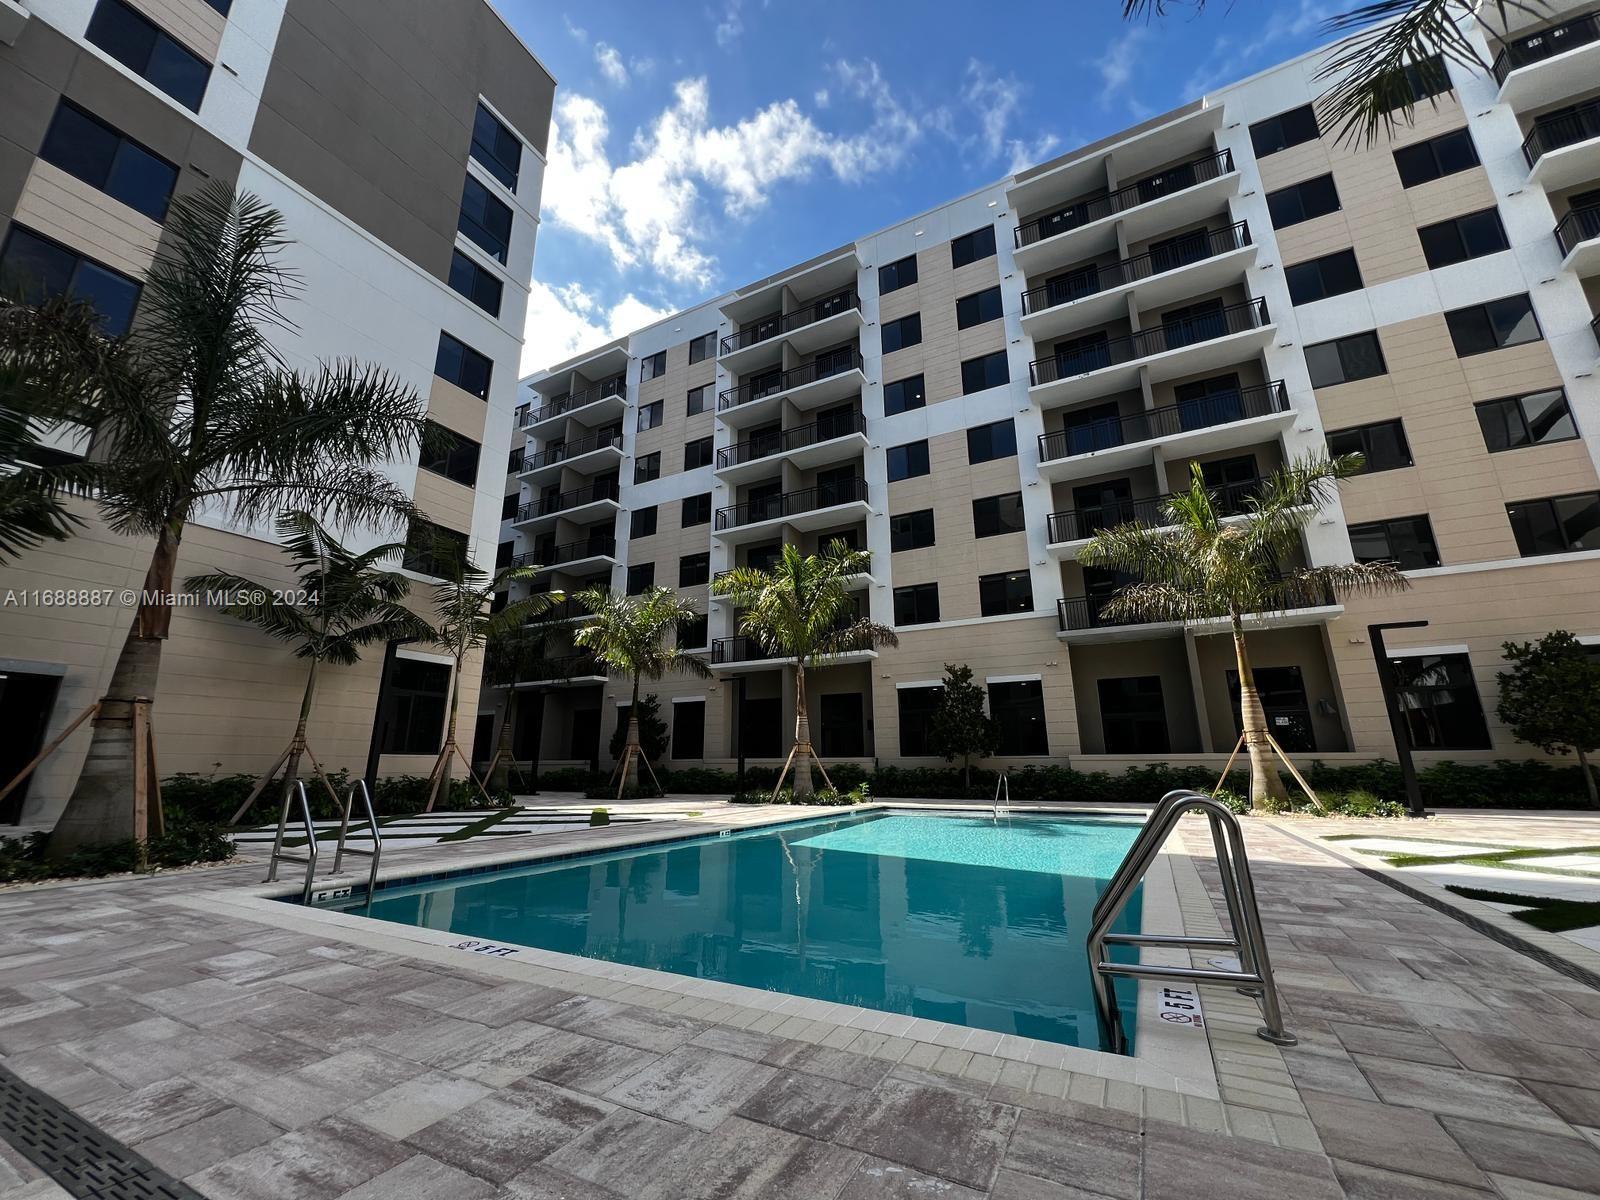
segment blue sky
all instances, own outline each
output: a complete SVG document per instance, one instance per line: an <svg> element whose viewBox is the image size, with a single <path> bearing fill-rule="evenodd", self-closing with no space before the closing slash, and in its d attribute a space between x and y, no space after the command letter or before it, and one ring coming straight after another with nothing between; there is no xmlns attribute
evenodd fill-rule
<svg viewBox="0 0 1600 1200"><path fill-rule="evenodd" d="M1032 162L1059 154L1322 43L1328 0L1215 0L1198 17L1182 7L1151 25L1122 23L1119 0L1061 0L993 6L968 1L692 0L676 3L605 0L498 0L499 8L559 80L524 360L528 371L914 214Z"/></svg>

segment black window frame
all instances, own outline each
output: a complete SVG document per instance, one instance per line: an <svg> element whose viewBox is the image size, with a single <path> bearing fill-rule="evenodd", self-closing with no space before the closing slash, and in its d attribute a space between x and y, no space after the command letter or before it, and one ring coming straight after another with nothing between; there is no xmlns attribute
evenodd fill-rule
<svg viewBox="0 0 1600 1200"><path fill-rule="evenodd" d="M425 427L419 458L419 468L467 487L476 488L481 454L481 444L428 418L424 423Z"/></svg>
<svg viewBox="0 0 1600 1200"><path fill-rule="evenodd" d="M1326 438L1329 454L1335 457L1351 453L1361 453L1364 463L1360 474L1365 475L1414 466L1414 461L1401 419L1395 419L1326 431ZM1397 461L1391 453L1388 445L1375 452L1375 436L1379 431L1392 431L1397 435L1391 441L1392 448L1404 457L1404 461ZM1336 440L1345 444L1336 445Z"/></svg>
<svg viewBox="0 0 1600 1200"><path fill-rule="evenodd" d="M1542 329L1528 293L1522 293L1445 312L1443 316L1458 358L1466 358L1545 340ZM1514 341L1504 340L1503 332L1519 329L1525 319L1531 320L1535 336ZM1490 342L1468 341L1469 336L1484 332L1490 335ZM1481 314L1482 326L1474 329L1472 323ZM1521 313L1508 322L1513 307Z"/></svg>
<svg viewBox="0 0 1600 1200"><path fill-rule="evenodd" d="M680 556L679 565L678 586L682 588L703 585L710 581L710 552L700 552L692 554Z"/></svg>
<svg viewBox="0 0 1600 1200"><path fill-rule="evenodd" d="M636 432L643 432L661 427L664 423L665 412L664 399L639 405L636 411Z"/></svg>
<svg viewBox="0 0 1600 1200"><path fill-rule="evenodd" d="M971 465L1013 457L1017 454L1015 422L1012 417L1001 420L967 428L966 435L968 461ZM1009 436L996 439L996 432L1003 426Z"/></svg>
<svg viewBox="0 0 1600 1200"><path fill-rule="evenodd" d="M1024 569L983 575L979 577L979 608L981 617L1011 616L1035 612L1031 571Z"/></svg>
<svg viewBox="0 0 1600 1200"><path fill-rule="evenodd" d="M917 256L913 254L879 267L878 272L879 295L886 295L918 282Z"/></svg>
<svg viewBox="0 0 1600 1200"><path fill-rule="evenodd" d="M1266 199L1273 229L1284 229L1337 212L1342 211L1342 200L1332 173L1328 172L1267 193ZM1314 206L1307 203L1307 196L1319 194L1325 184L1332 201L1332 207L1321 207L1311 211Z"/></svg>
<svg viewBox="0 0 1600 1200"><path fill-rule="evenodd" d="M1042 680L1025 680L993 681L987 683L990 717L1000 729L1000 743L995 754L1010 757L1045 757L1049 755L1048 734L1048 718L1043 697Z"/></svg>
<svg viewBox="0 0 1600 1200"><path fill-rule="evenodd" d="M961 368L963 395L969 395L1009 384L1009 355L1004 349L962 361Z"/></svg>
<svg viewBox="0 0 1600 1200"><path fill-rule="evenodd" d="M1003 297L998 284L958 298L956 305L957 330L972 328L1003 318Z"/></svg>
<svg viewBox="0 0 1600 1200"><path fill-rule="evenodd" d="M675 698L672 703L673 716L669 757L675 760L693 761L705 759L705 726L706 704L705 699ZM683 719L689 713L695 714L695 720L686 724Z"/></svg>
<svg viewBox="0 0 1600 1200"><path fill-rule="evenodd" d="M651 355L643 356L640 360L640 382L646 382L665 375L667 354L664 349Z"/></svg>
<svg viewBox="0 0 1600 1200"><path fill-rule="evenodd" d="M924 438L890 447L885 450L887 478L890 483L929 475L931 470L928 441ZM905 465L897 474L896 461L897 452Z"/></svg>
<svg viewBox="0 0 1600 1200"><path fill-rule="evenodd" d="M647 562L627 566L625 587L627 596L639 595L655 585L655 562Z"/></svg>
<svg viewBox="0 0 1600 1200"><path fill-rule="evenodd" d="M1318 140L1322 134L1316 117L1314 104L1308 103L1256 122L1248 126L1255 158L1261 159L1302 144ZM1309 117L1309 127L1305 123Z"/></svg>
<svg viewBox="0 0 1600 1200"><path fill-rule="evenodd" d="M101 332L110 337L120 337L130 331L142 298L142 284L137 280L64 244L19 223L13 219L10 227L0 244L0 295L24 305L38 305L63 295L90 305L99 313ZM9 287L4 266L18 243L30 239L46 251L60 257L64 265L70 263L64 288L53 291L47 287L35 295ZM125 319L114 323L108 320L110 315L94 304L95 293L76 286L86 266L113 282L126 285L130 292Z"/></svg>
<svg viewBox="0 0 1600 1200"><path fill-rule="evenodd" d="M397 655L389 665L378 707L378 723L381 731L380 754L436 754L443 742L451 684L452 668L447 664Z"/></svg>
<svg viewBox="0 0 1600 1200"><path fill-rule="evenodd" d="M952 239L950 243L952 268L956 269L997 255L995 229L992 224L976 229Z"/></svg>
<svg viewBox="0 0 1600 1200"><path fill-rule="evenodd" d="M633 483L638 484L652 482L660 478L661 452L656 451L648 454L636 456Z"/></svg>
<svg viewBox="0 0 1600 1200"><path fill-rule="evenodd" d="M179 166L69 98L62 96L41 144L38 157L159 224L164 223L180 174ZM91 126L108 152L102 161L91 162L95 148L81 136L83 131L67 128L75 121ZM136 184L147 182L151 171L164 169L166 186L143 196Z"/></svg>
<svg viewBox="0 0 1600 1200"><path fill-rule="evenodd" d="M401 564L403 569L434 579L447 579L466 563L470 538L467 533L447 528L422 518L412 518L408 527Z"/></svg>
<svg viewBox="0 0 1600 1200"><path fill-rule="evenodd" d="M446 331L441 330L434 371L435 376L487 402L493 379L493 360Z"/></svg>
<svg viewBox="0 0 1600 1200"><path fill-rule="evenodd" d="M892 596L894 624L898 627L933 624L940 622L939 590L936 581L895 587Z"/></svg>
<svg viewBox="0 0 1600 1200"><path fill-rule="evenodd" d="M475 160L498 182L514 194L518 186L523 145L522 140L480 100L477 104L469 146L469 157ZM508 147L515 147L514 159L507 163ZM485 138L486 134L493 138L493 145Z"/></svg>
<svg viewBox="0 0 1600 1200"><path fill-rule="evenodd" d="M198 113L203 105L213 66L143 13L121 0L98 0L85 32L85 39L185 108ZM196 74L199 89L193 90L196 78L189 79L185 88L178 90L169 72L175 66ZM147 45L140 47L122 40L119 36L135 28L149 41ZM166 64L157 64L158 55L167 55Z"/></svg>
<svg viewBox="0 0 1600 1200"><path fill-rule="evenodd" d="M683 470L688 471L712 465L714 439L710 436L687 440L684 444Z"/></svg>
<svg viewBox="0 0 1600 1200"><path fill-rule="evenodd" d="M503 266L508 264L510 243L514 221L513 209L491 191L489 187L469 172L464 179L457 227L458 231L481 250Z"/></svg>
<svg viewBox="0 0 1600 1200"><path fill-rule="evenodd" d="M717 331L712 331L693 338L689 341L688 361L691 365L716 357Z"/></svg>
<svg viewBox="0 0 1600 1200"><path fill-rule="evenodd" d="M1403 188L1408 189L1462 172L1481 165L1481 160L1468 127L1463 127L1393 151L1393 159ZM1458 154L1463 143L1470 152L1470 162L1458 159L1449 160L1458 165L1449 165L1444 157L1446 152Z"/></svg>
<svg viewBox="0 0 1600 1200"><path fill-rule="evenodd" d="M1327 388L1371 378L1379 378L1389 373L1378 330L1370 330L1306 346L1303 352L1314 389ZM1324 376L1319 382L1320 354L1313 360L1313 351L1329 351L1335 356L1340 375L1336 380ZM1361 374L1351 374L1353 367L1361 361L1356 354L1365 354L1369 346L1378 366L1377 370Z"/></svg>
<svg viewBox="0 0 1600 1200"><path fill-rule="evenodd" d="M913 312L891 321L885 322L880 326L880 345L882 354L892 353L919 345L922 340L922 329L919 312ZM893 332L894 346L889 345L891 329Z"/></svg>
<svg viewBox="0 0 1600 1200"><path fill-rule="evenodd" d="M899 756L903 758L939 757L929 746L928 731L932 716L942 702L943 685L939 684L929 684L920 686L896 687L899 734Z"/></svg>
<svg viewBox="0 0 1600 1200"><path fill-rule="evenodd" d="M982 539L1026 531L1026 519L1020 490L996 495L972 498L973 538Z"/></svg>
<svg viewBox="0 0 1600 1200"><path fill-rule="evenodd" d="M711 411L712 403L713 384L704 384L697 387L688 389L686 396L686 415L692 416Z"/></svg>
<svg viewBox="0 0 1600 1200"><path fill-rule="evenodd" d="M892 381L884 386L884 413L888 416L925 407L927 402L925 376L921 373Z"/></svg>
<svg viewBox="0 0 1600 1200"><path fill-rule="evenodd" d="M503 301L504 283L492 271L456 247L453 251L447 282L452 289L494 317L499 318Z"/></svg>
<svg viewBox="0 0 1600 1200"><path fill-rule="evenodd" d="M1358 259L1353 248L1346 248L1317 258L1286 266L1284 271L1292 305L1299 306L1361 290L1364 286Z"/></svg>
<svg viewBox="0 0 1600 1200"><path fill-rule="evenodd" d="M1397 703L1411 748L1417 750L1472 750L1492 748L1481 698L1468 653L1449 653L1436 655L1396 656L1389 661L1394 680ZM1457 732L1469 733L1468 737L1421 739L1417 734L1431 729L1436 734L1443 733L1448 722L1436 719L1442 703L1460 707L1447 710L1451 718L1467 717L1465 721L1454 724ZM1431 669L1443 672L1443 682L1428 682L1422 673ZM1470 711L1465 702L1470 698Z"/></svg>
<svg viewBox="0 0 1600 1200"><path fill-rule="evenodd" d="M1589 491L1550 497L1540 497L1506 504L1506 509L1520 557L1537 558L1557 554L1600 549L1600 491ZM1570 516L1564 517L1560 508L1573 502L1581 502L1595 519L1586 532L1592 541L1590 545L1575 543L1567 527ZM1553 531L1561 537L1561 545L1539 548L1535 538L1542 535L1529 525L1535 515L1549 516L1544 525L1546 531Z"/></svg>
<svg viewBox="0 0 1600 1200"><path fill-rule="evenodd" d="M659 518L659 509L657 505L650 505L636 508L630 511L629 530L630 541L655 536L658 530Z"/></svg>
<svg viewBox="0 0 1600 1200"><path fill-rule="evenodd" d="M933 509L929 508L892 515L889 520L890 530L891 554L936 546L936 523Z"/></svg>
<svg viewBox="0 0 1600 1200"><path fill-rule="evenodd" d="M1497 205L1417 228L1417 236L1430 270L1434 270L1509 250L1510 244Z"/></svg>
<svg viewBox="0 0 1600 1200"><path fill-rule="evenodd" d="M1435 568L1443 565L1428 514L1424 513L1401 517L1394 517L1353 524L1348 529L1355 561L1359 563L1396 562L1405 571ZM1358 540L1382 538L1383 552L1363 554L1357 547Z"/></svg>
<svg viewBox="0 0 1600 1200"><path fill-rule="evenodd" d="M1487 451L1492 454L1574 440L1580 436L1570 402L1564 388L1553 388L1476 403L1474 408ZM1556 426L1563 420L1570 431L1556 436L1541 436L1535 432L1535 422L1529 418L1526 402L1549 396L1558 396L1561 416L1556 419ZM1510 431L1514 426L1521 430L1521 440L1495 437L1496 429Z"/></svg>
<svg viewBox="0 0 1600 1200"><path fill-rule="evenodd" d="M712 517L712 494L708 492L683 497L680 506L680 528L686 528L709 523Z"/></svg>

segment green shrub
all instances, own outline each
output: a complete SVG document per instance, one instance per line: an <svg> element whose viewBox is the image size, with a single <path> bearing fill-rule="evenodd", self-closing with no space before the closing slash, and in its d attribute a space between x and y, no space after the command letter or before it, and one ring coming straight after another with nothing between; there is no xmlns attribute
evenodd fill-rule
<svg viewBox="0 0 1600 1200"><path fill-rule="evenodd" d="M740 792L731 797L731 802L739 804L798 804L823 807L841 807L871 802L873 797L867 784L859 784L849 791L841 791L836 788L822 788L815 791L808 800L797 800L791 787L785 787L779 791L775 801L770 790L748 791Z"/></svg>
<svg viewBox="0 0 1600 1200"><path fill-rule="evenodd" d="M195 823L226 824L257 783L257 776L238 774L215 777L182 772L161 781L163 811L170 818L185 818ZM403 815L421 812L427 804L428 781L425 777L405 775L379 778L373 800L378 815ZM462 776L451 779L448 795L442 795L435 808L446 810L467 810L506 806L514 802L509 792L499 793L492 807L474 783ZM314 775L304 778L313 819L325 820L338 817L341 809ZM248 826L275 823L281 798L281 781L258 798L243 820ZM330 773L327 779L342 800L354 777L345 769ZM291 821L298 820L298 811L291 813Z"/></svg>
<svg viewBox="0 0 1600 1200"><path fill-rule="evenodd" d="M591 827L606 826L610 824L610 817L608 811L603 808L596 808L590 813L589 823Z"/></svg>
<svg viewBox="0 0 1600 1200"><path fill-rule="evenodd" d="M48 861L45 856L48 834L36 833L22 839L0 838L0 883L43 880L54 878L100 877L141 870L140 846L132 839L79 850L59 861ZM234 856L233 844L216 825L168 815L167 831L145 843L143 869L183 867L200 863L225 861Z"/></svg>

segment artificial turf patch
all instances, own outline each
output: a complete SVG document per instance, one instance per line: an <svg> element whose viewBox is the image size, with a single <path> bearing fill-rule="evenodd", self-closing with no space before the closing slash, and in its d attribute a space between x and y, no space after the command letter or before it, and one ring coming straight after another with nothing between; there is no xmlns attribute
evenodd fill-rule
<svg viewBox="0 0 1600 1200"><path fill-rule="evenodd" d="M1600 902L1575 901L1556 898L1540 897L1453 885L1445 885L1449 891L1475 901L1520 906L1526 910L1511 914L1514 918L1547 932L1561 933L1566 931L1600 925Z"/></svg>

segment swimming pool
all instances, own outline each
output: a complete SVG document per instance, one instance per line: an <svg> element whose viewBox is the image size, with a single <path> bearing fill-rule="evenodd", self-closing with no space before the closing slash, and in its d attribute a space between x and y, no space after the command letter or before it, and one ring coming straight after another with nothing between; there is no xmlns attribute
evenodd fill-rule
<svg viewBox="0 0 1600 1200"><path fill-rule="evenodd" d="M363 897L319 906L500 943L511 943L1089 1048L1102 1049L1085 949L1090 911L1141 826L1115 818L873 812L734 833L379 888L369 908ZM1134 1030L1135 983L1122 979L1117 986L1127 1029ZM1138 932L1142 898L1136 893L1117 930ZM1118 947L1118 955L1132 962L1138 951Z"/></svg>

